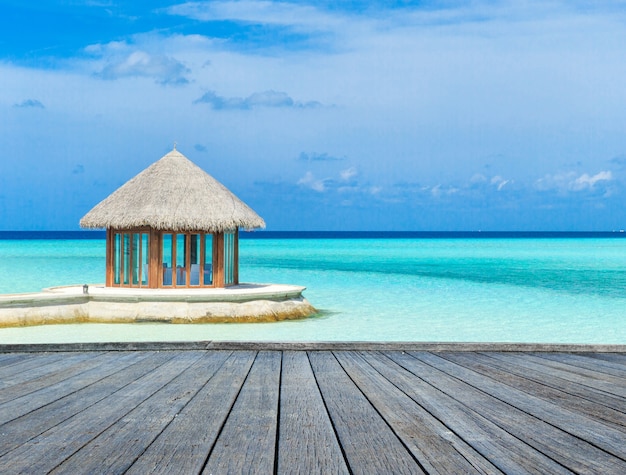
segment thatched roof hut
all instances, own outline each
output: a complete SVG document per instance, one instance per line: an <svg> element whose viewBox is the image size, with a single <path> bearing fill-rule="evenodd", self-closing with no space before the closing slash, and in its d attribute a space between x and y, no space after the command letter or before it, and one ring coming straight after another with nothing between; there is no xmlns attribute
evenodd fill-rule
<svg viewBox="0 0 626 475"><path fill-rule="evenodd" d="M252 229L266 227L263 219L225 187L175 149L123 185L89 211L79 222L83 228L107 228L107 286L150 287L221 287L238 283L238 228Z"/></svg>
<svg viewBox="0 0 626 475"><path fill-rule="evenodd" d="M129 229L147 227L157 230L166 230L178 232L201 231L211 233L230 231L240 228L248 229L265 228L265 221L224 186L178 151L174 149L156 162L127 182L87 213L80 221L81 228L100 228Z"/></svg>

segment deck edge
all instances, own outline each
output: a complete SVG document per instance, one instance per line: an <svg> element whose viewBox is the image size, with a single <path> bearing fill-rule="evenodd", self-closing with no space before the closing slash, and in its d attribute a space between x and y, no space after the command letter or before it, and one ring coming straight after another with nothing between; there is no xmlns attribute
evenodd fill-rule
<svg viewBox="0 0 626 475"><path fill-rule="evenodd" d="M548 352L571 353L626 353L626 345L611 344L516 343L494 342L380 342L340 341L312 342L244 341L186 341L156 342L94 342L76 343L0 344L0 353L114 351L150 351L239 350L314 351L399 351L462 352Z"/></svg>

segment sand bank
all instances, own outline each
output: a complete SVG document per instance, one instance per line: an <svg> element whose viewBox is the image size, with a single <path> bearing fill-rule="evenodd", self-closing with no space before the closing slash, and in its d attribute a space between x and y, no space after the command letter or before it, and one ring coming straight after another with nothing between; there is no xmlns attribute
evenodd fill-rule
<svg viewBox="0 0 626 475"><path fill-rule="evenodd" d="M242 284L226 288L212 289L137 289L105 287L101 284L90 284L85 290L83 285L77 285L51 288L35 293L0 295L0 327L8 327L80 322L101 323L134 323L149 322L182 323L265 322L304 318L318 312L302 295L305 287L276 284Z"/></svg>

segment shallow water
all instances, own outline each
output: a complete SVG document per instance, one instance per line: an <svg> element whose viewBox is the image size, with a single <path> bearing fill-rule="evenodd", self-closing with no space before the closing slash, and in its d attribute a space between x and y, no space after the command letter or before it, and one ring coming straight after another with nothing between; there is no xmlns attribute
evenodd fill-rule
<svg viewBox="0 0 626 475"><path fill-rule="evenodd" d="M297 321L256 324L82 324L0 329L0 343L39 342L226 340L330 341L337 340L372 341L474 341L626 344L626 239L613 238L487 239L241 239L240 244L240 277L242 281L286 283L306 286L305 297L322 312L318 317ZM47 286L102 282L104 275L104 240L0 240L0 293L37 291Z"/></svg>

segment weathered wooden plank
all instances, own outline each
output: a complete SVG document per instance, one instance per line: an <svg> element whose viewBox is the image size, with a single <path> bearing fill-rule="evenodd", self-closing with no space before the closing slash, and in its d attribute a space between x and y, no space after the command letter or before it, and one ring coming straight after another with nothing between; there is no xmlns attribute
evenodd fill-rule
<svg viewBox="0 0 626 475"><path fill-rule="evenodd" d="M600 424L602 435L608 434L605 441L602 436L595 437L585 426L594 426L595 421L580 416L580 425L586 428L578 430L593 438L595 442L601 443L603 448L611 450L612 455L583 440L544 421L541 416L550 417L549 411L540 399L525 395L533 401L525 403L525 396L511 388L505 388L493 381L429 353L410 353L429 367L420 367L420 377L439 387L447 393L472 408L479 407L483 415L534 447L575 472L608 473L625 473L626 463L618 457L621 449L615 445L626 446L626 441L620 443L625 435ZM551 405L565 421L559 421L559 425L566 426L572 431L576 431L566 411ZM503 401L507 398L515 403L541 415L535 416ZM460 375L467 379L459 379Z"/></svg>
<svg viewBox="0 0 626 475"><path fill-rule="evenodd" d="M503 473L447 427L425 410L372 367L363 357L352 352L335 352L336 357L346 372L416 458L428 474L448 474L459 473L468 474Z"/></svg>
<svg viewBox="0 0 626 475"><path fill-rule="evenodd" d="M131 354L132 358L119 361L120 370L54 402L31 412L0 426L0 456L25 443L82 411L88 410L94 404L98 402L139 378L163 363L167 359L172 355L157 355L145 352Z"/></svg>
<svg viewBox="0 0 626 475"><path fill-rule="evenodd" d="M344 451L351 472L367 474L380 473L412 473L425 473L380 415L365 397L339 364L332 353L324 352L309 352L309 358L319 387L341 445Z"/></svg>
<svg viewBox="0 0 626 475"><path fill-rule="evenodd" d="M3 368L9 367L18 363L20 363L26 360L33 359L35 356L35 354L29 353L0 353L0 368L5 369Z"/></svg>
<svg viewBox="0 0 626 475"><path fill-rule="evenodd" d="M280 411L277 474L297 474L327 473L344 474L349 473L338 442L315 380L306 352L285 351L283 355L280 401Z"/></svg>
<svg viewBox="0 0 626 475"><path fill-rule="evenodd" d="M543 357L543 353L528 353L523 356L544 365L552 370L568 372L587 378L590 384L594 384L597 382L607 385L619 391L615 394L626 397L626 380L622 377L617 377L604 372L600 367L595 370L590 370L579 364L575 364L572 362L567 363Z"/></svg>
<svg viewBox="0 0 626 475"><path fill-rule="evenodd" d="M31 353L33 352L21 353L5 353L0 355L6 358L5 363L0 368L0 377L4 378L36 367L56 361L60 360L74 352L44 353Z"/></svg>
<svg viewBox="0 0 626 475"><path fill-rule="evenodd" d="M626 398L626 388L621 387L619 379L600 373L591 371L552 361L528 354L522 353L506 354L500 353L493 356L508 361L512 360L517 364L524 364L530 369L552 376L558 377L579 384L602 390L607 393Z"/></svg>
<svg viewBox="0 0 626 475"><path fill-rule="evenodd" d="M482 357L489 359L489 364L509 372L520 375L526 378L586 399L591 401L596 404L605 406L614 410L623 412L626 405L626 399L613 394L609 394L600 389L579 383L576 378L571 378L565 379L559 376L554 373L546 372L546 368L531 362L530 363L520 358L509 358L499 353L480 353Z"/></svg>
<svg viewBox="0 0 626 475"><path fill-rule="evenodd" d="M595 373L602 373L614 376L622 383L622 386L626 386L626 366L622 364L590 358L590 357L584 355L555 353L534 353L534 355L543 358L586 369Z"/></svg>
<svg viewBox="0 0 626 475"><path fill-rule="evenodd" d="M198 392L215 373L228 357L229 352L204 352L199 359L182 371L173 379L92 440L54 469L50 473L124 473L130 466Z"/></svg>
<svg viewBox="0 0 626 475"><path fill-rule="evenodd" d="M90 407L90 411L83 411L36 437L27 443L5 454L0 460L0 473L8 472L17 473L23 472L38 473L47 472L54 468L149 397L161 388L201 356L195 352L170 353L171 358L154 370Z"/></svg>
<svg viewBox="0 0 626 475"><path fill-rule="evenodd" d="M528 373L522 374L516 374L512 368L502 369L497 365L498 361L480 354L472 353L443 353L438 355L445 359L503 383L514 388L541 398L552 403L592 418L622 430L626 430L626 414L588 399L574 395L561 389L546 385L545 380L539 382L530 378Z"/></svg>
<svg viewBox="0 0 626 475"><path fill-rule="evenodd" d="M74 352L109 351L189 351L206 350L210 342L204 341L144 341L134 342L93 342L71 343L51 343L29 344L0 344L0 353L17 353L24 352L32 354L37 353Z"/></svg>
<svg viewBox="0 0 626 475"><path fill-rule="evenodd" d="M279 389L281 365L281 352L259 352L254 363L208 459L203 474L230 473L255 473L266 474L274 472L276 439L278 417Z"/></svg>
<svg viewBox="0 0 626 475"><path fill-rule="evenodd" d="M165 475L199 473L202 469L210 451L231 409L256 356L256 352L242 351L231 354L213 376L137 460L133 464L126 473L130 475L138 475L149 473L154 475L161 474Z"/></svg>
<svg viewBox="0 0 626 475"><path fill-rule="evenodd" d="M495 378L494 372L487 378L472 370L443 358L442 356L430 354L419 355L421 360L440 370L465 382L525 412L588 442L617 457L626 459L626 431L616 429L581 413L574 412L557 404L538 397L530 389L519 390Z"/></svg>
<svg viewBox="0 0 626 475"><path fill-rule="evenodd" d="M595 352L585 354L591 358L598 359L606 361L610 361L616 363L626 366L626 354L622 353L599 353Z"/></svg>
<svg viewBox="0 0 626 475"><path fill-rule="evenodd" d="M430 384L422 378L422 371L429 372L430 368L404 352L385 352L388 361L375 357L368 353L363 356L372 366L429 412L504 473L534 473L571 474L572 472L529 445L525 441L510 434L506 428L502 428L482 415L482 405L468 407L434 385Z"/></svg>
<svg viewBox="0 0 626 475"><path fill-rule="evenodd" d="M47 405L92 383L97 381L119 369L119 365L128 359L133 359L132 353L125 354L105 354L97 358L92 358L82 362L82 372L60 381L55 382L49 386L44 386L37 390L10 400L0 405L0 424L4 424L39 408Z"/></svg>
<svg viewBox="0 0 626 475"><path fill-rule="evenodd" d="M419 468L418 459L429 472L463 472L463 460L453 458L462 454L468 462L468 472L545 473L567 473L563 464L579 472L620 473L625 470L623 437L626 397L614 393L623 384L626 354L611 353L555 354L472 353L465 352L409 355L398 352L385 353L312 351L309 359L299 346L284 346L283 364L268 364L254 376L250 370L255 353L235 351L206 382L217 363L205 365L196 359L216 353L193 350L209 344L195 342L193 346L177 348L157 344L162 353L121 353L119 347L102 355L92 352L0 354L0 373L11 379L0 380L0 396L11 399L0 405L0 413L12 415L0 428L0 473L62 471L98 471L140 473L199 473L208 457L221 458L220 468L279 473L334 470L330 460L340 463L343 457L352 473L389 472L397 462L396 450ZM258 427L247 425L238 404L257 407L270 432L258 430L261 443L241 435ZM338 445L329 450L317 433L343 444L343 453L337 456ZM342 343L333 349L355 349L354 344ZM352 448L361 440L365 440L360 449L367 455ZM598 452L610 457L613 463L597 457ZM256 387L246 397L246 384ZM371 347L387 348L385 343Z"/></svg>
<svg viewBox="0 0 626 475"><path fill-rule="evenodd" d="M61 361L56 361L52 364L45 364L48 358L41 358L41 366L22 372L4 380L3 386L0 390L0 404L36 391L69 378L99 364L100 358L104 357L105 353L77 353L66 355Z"/></svg>
<svg viewBox="0 0 626 475"><path fill-rule="evenodd" d="M14 380L19 381L19 379L28 380L28 373L31 371L40 371L44 373L49 371L54 370L55 365L61 365L65 362L72 359L72 354L77 359L85 359L88 355L77 353L58 353L54 354L31 354L29 358L14 362L14 364L8 365L0 368L0 381L10 382Z"/></svg>

